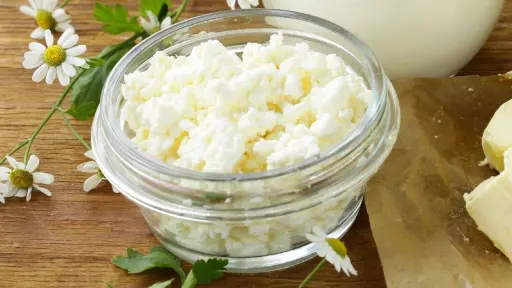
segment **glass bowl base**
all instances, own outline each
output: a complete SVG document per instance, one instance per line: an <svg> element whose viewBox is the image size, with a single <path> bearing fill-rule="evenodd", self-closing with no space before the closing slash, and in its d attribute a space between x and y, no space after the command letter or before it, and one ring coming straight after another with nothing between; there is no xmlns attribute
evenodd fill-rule
<svg viewBox="0 0 512 288"><path fill-rule="evenodd" d="M190 263L194 262L201 259L205 260L209 258L227 259L229 263L226 271L233 273L259 273L285 269L300 264L313 258L316 254L317 248L314 244L310 243L285 252L266 256L246 257L223 257L202 253L177 245L167 240L154 229L151 229L154 234L161 244L178 257ZM359 197L357 203L355 203L354 208L350 213L328 236L332 238L342 238L353 224L359 212L363 197Z"/></svg>

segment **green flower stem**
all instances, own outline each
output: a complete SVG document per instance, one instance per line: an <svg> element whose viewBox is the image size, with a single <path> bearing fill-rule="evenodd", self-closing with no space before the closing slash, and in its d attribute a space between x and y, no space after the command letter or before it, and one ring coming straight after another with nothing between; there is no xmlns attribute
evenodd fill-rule
<svg viewBox="0 0 512 288"><path fill-rule="evenodd" d="M302 282L298 288L302 288L306 287L308 283L312 280L313 276L319 271L326 262L326 260L324 257L319 263L312 271Z"/></svg>
<svg viewBox="0 0 512 288"><path fill-rule="evenodd" d="M115 45L113 49L104 54L100 53L97 57L98 58L105 59L103 60L107 59L119 51L130 46L131 45L135 43L135 42L138 38L147 34L146 32L139 32L122 42L116 45Z"/></svg>
<svg viewBox="0 0 512 288"><path fill-rule="evenodd" d="M71 0L67 0L59 7L63 8L68 5Z"/></svg>
<svg viewBox="0 0 512 288"><path fill-rule="evenodd" d="M81 142L87 150L91 150L91 146L85 141L71 124L65 113L61 110L63 109L59 109L57 110L62 117L64 121L73 134L77 140Z"/></svg>
<svg viewBox="0 0 512 288"><path fill-rule="evenodd" d="M50 111L33 133L28 140L28 144L26 150L25 149L24 161L25 165L27 164L30 151L32 144L38 135L39 133L45 125L51 118L59 108L58 107L60 106L71 89L76 82L86 70L85 69L81 69L78 73L72 80L71 82L66 88L57 101L55 105Z"/></svg>
<svg viewBox="0 0 512 288"><path fill-rule="evenodd" d="M172 18L172 23L176 23L179 18L184 11L184 10L187 5L189 1L190 0L183 0L181 4L176 11L177 11Z"/></svg>
<svg viewBox="0 0 512 288"><path fill-rule="evenodd" d="M16 147L12 149L9 153L0 160L0 165L2 165L6 160L8 155L9 156L10 156L17 152L17 151L23 147L27 144L28 144L29 140L25 140L21 142L20 143L17 147Z"/></svg>
<svg viewBox="0 0 512 288"><path fill-rule="evenodd" d="M196 286L197 284L197 279L196 279L192 270L191 269L185 280L182 286L182 288L191 288Z"/></svg>

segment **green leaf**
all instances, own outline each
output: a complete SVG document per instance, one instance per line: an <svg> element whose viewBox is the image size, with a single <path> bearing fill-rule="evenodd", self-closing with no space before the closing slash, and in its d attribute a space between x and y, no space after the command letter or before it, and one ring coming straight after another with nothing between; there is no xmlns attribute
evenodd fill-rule
<svg viewBox="0 0 512 288"><path fill-rule="evenodd" d="M179 259L173 254L161 246L153 246L147 256L133 249L129 248L127 250L127 257L121 256L117 256L112 259L112 263L131 274L140 273L155 268L169 268L174 270L180 277L183 282L186 276L184 271L182 270Z"/></svg>
<svg viewBox="0 0 512 288"><path fill-rule="evenodd" d="M98 105L94 102L89 102L87 103L78 105L74 103L71 106L66 112L66 113L74 118L74 119L82 121L86 121L90 119L94 116L97 106Z"/></svg>
<svg viewBox="0 0 512 288"><path fill-rule="evenodd" d="M139 7L140 15L144 17L148 17L146 11L151 11L155 16L159 15L163 5L168 5L169 8L171 6L171 2L167 0L140 0L139 3Z"/></svg>
<svg viewBox="0 0 512 288"><path fill-rule="evenodd" d="M100 101L102 88L107 78L111 71L117 63L135 44L131 44L126 47L116 52L106 59L102 65L98 67L88 69L83 74L76 82L71 93L71 108L66 112L78 120L88 120L93 116ZM114 48L111 46L107 46L100 55L112 52Z"/></svg>
<svg viewBox="0 0 512 288"><path fill-rule="evenodd" d="M103 60L105 59L97 58L87 58L86 61L88 65L92 68L98 67L103 65L105 61Z"/></svg>
<svg viewBox="0 0 512 288"><path fill-rule="evenodd" d="M225 270L226 265L228 264L228 260L224 259L220 259L212 258L214 259L209 259L205 262L204 260L199 260L195 262L192 268L193 272L198 284L209 284L214 281L222 277Z"/></svg>
<svg viewBox="0 0 512 288"><path fill-rule="evenodd" d="M163 4L159 12L157 17L159 22L161 23L166 18L168 14L169 8L167 4Z"/></svg>
<svg viewBox="0 0 512 288"><path fill-rule="evenodd" d="M128 9L119 3L114 6L107 5L96 2L94 6L94 18L104 24L103 29L106 32L112 34L119 34L125 32L139 32L143 30L139 25L137 21L137 17L129 17L128 13Z"/></svg>
<svg viewBox="0 0 512 288"><path fill-rule="evenodd" d="M170 279L170 280L164 282L160 282L156 283L149 287L150 288L165 288L172 284L172 283L174 279Z"/></svg>
<svg viewBox="0 0 512 288"><path fill-rule="evenodd" d="M105 282L105 283L107 286L107 288L114 288L113 281L108 281L110 282Z"/></svg>

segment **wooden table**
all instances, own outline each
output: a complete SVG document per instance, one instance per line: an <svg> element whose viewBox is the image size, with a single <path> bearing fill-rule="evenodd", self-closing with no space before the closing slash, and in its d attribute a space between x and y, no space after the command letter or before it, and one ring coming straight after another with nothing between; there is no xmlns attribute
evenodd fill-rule
<svg viewBox="0 0 512 288"><path fill-rule="evenodd" d="M59 117L55 116L44 129L33 147L33 152L41 158L40 170L55 174L56 182L49 187L54 195L50 198L36 192L29 204L20 198L9 198L8 204L0 207L0 287L105 287L103 282L112 280L117 287L145 287L154 282L177 276L169 272L155 271L135 276L127 274L110 263L112 256L125 253L127 246L145 251L157 243L135 206L122 196L112 193L108 184L88 194L82 192L82 183L89 176L76 171L76 166L87 159L81 155L85 150L75 139ZM18 12L18 6L25 3L21 0L1 0L0 5L0 141L0 154L6 153L20 141L27 138L52 106L62 89L57 83L51 86L31 82L32 72L22 68L21 63L30 41L29 34L35 27L32 21ZM360 273L358 277L347 278L329 266L324 267L309 287L385 287L384 277L377 250L370 230L367 213L363 209L353 228L345 238L354 264ZM461 73L488 75L512 70L512 11L512 3L507 5L500 22L479 55ZM254 275L229 275L210 287L296 287L317 263L317 259L284 271ZM93 0L73 0L68 8L81 39L80 43L88 45L87 55L94 55L107 45L122 40L123 36L109 36L101 32L100 26L94 19L92 13ZM190 3L184 17L190 17L214 11L226 9L225 0L197 0ZM72 122L87 139L90 129L90 122ZM102 0L108 3L123 2L133 13L137 10L136 1ZM23 155L17 153L18 160Z"/></svg>

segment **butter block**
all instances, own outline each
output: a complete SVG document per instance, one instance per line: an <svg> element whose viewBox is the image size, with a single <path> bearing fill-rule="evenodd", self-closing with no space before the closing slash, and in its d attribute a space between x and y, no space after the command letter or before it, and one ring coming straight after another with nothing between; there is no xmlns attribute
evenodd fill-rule
<svg viewBox="0 0 512 288"><path fill-rule="evenodd" d="M482 145L484 153L489 164L494 168L500 172L504 170L504 160L503 156L505 151L512 148L512 100L510 100L503 104L495 113L484 132L482 139Z"/></svg>
<svg viewBox="0 0 512 288"><path fill-rule="evenodd" d="M488 236L493 242L496 247L512 261L512 167L512 149L505 151L505 169L499 176L493 177L483 182L478 186L469 194L465 194L466 208L469 214L474 220L478 226L478 229Z"/></svg>

